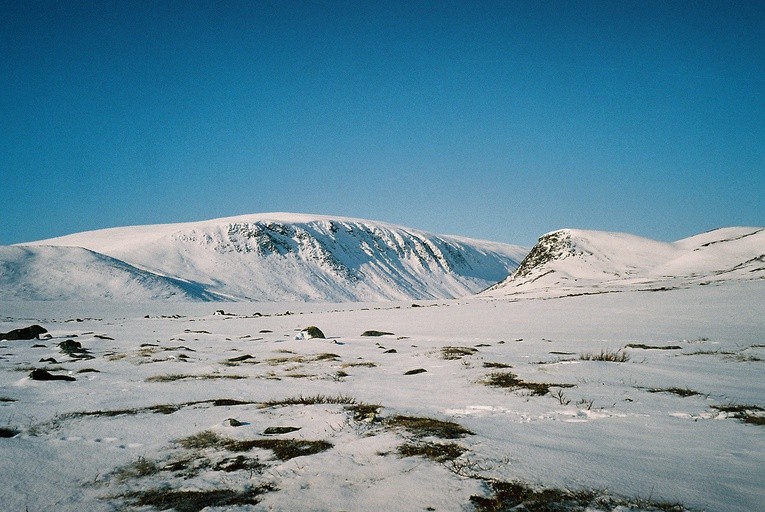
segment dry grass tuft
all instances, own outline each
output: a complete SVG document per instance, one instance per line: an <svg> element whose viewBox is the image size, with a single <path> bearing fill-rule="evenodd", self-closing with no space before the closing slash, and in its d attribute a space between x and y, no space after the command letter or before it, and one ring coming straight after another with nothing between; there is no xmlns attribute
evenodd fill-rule
<svg viewBox="0 0 765 512"><path fill-rule="evenodd" d="M322 405L329 404L354 405L357 403L355 399L346 395L338 395L332 396L328 395L318 394L319 395L307 396L301 395L278 400L272 400L261 403L261 406L266 408L271 407L302 405Z"/></svg>
<svg viewBox="0 0 765 512"><path fill-rule="evenodd" d="M434 443L422 442L420 443L406 443L398 448L399 455L403 457L409 457L420 456L438 462L442 462L451 461L461 456L467 449L455 443Z"/></svg>
<svg viewBox="0 0 765 512"><path fill-rule="evenodd" d="M225 446L227 439L219 434L210 430L206 430L190 436L176 440L175 443L189 450L201 450L211 448L219 448Z"/></svg>
<svg viewBox="0 0 765 512"><path fill-rule="evenodd" d="M144 382L171 382L181 380L218 380L222 379L239 380L248 378L247 376L241 375L206 374L199 374L195 375L185 374L169 374L165 375L159 375L146 378Z"/></svg>
<svg viewBox="0 0 765 512"><path fill-rule="evenodd" d="M272 484L262 484L254 487L248 487L241 491L225 489L203 490L174 490L165 488L141 490L127 493L117 497L125 499L132 505L138 507L153 507L159 510L167 510L171 509L177 512L198 512L209 507L231 507L258 504L261 500L260 495L277 490Z"/></svg>
<svg viewBox="0 0 765 512"><path fill-rule="evenodd" d="M570 384L534 383L524 381L511 372L495 372L486 376L482 381L483 384L493 387L507 388L513 390L528 390L532 395L539 396L545 395L549 392L551 387L568 388L574 386Z"/></svg>
<svg viewBox="0 0 765 512"><path fill-rule="evenodd" d="M512 368L512 366L508 364L499 362L485 362L481 365L485 368L502 369Z"/></svg>
<svg viewBox="0 0 765 512"><path fill-rule="evenodd" d="M592 490L572 490L552 488L535 488L523 482L510 482L491 480L485 482L491 493L489 497L475 495L470 497L470 501L475 508L476 512L497 512L513 510L522 510L526 512L576 511L591 510L634 510L676 512L684 512L688 510L679 503L671 503L657 502L650 499L625 499L612 496L605 492Z"/></svg>
<svg viewBox="0 0 765 512"><path fill-rule="evenodd" d="M743 422L749 424L761 426L765 426L765 408L756 405L738 404L729 404L727 405L717 405L712 407L717 410Z"/></svg>
<svg viewBox="0 0 765 512"><path fill-rule="evenodd" d="M600 361L622 363L630 360L630 355L622 350L610 351L612 350L602 349L600 353L585 353L580 355L579 359L589 361Z"/></svg>
<svg viewBox="0 0 765 512"><path fill-rule="evenodd" d="M327 450L333 447L332 443L320 440L316 441L297 439L256 439L252 440L227 440L224 446L230 451L235 452L240 452L252 450L254 448L266 449L272 451L276 458L283 461L298 457L316 454Z"/></svg>
<svg viewBox="0 0 765 512"><path fill-rule="evenodd" d="M189 450L224 449L233 452L245 452L257 448L271 450L279 460L288 460L295 457L309 455L325 451L332 447L331 443L324 441L314 441L298 439L262 439L240 440L225 437L212 431L207 430L175 441L179 445Z"/></svg>
<svg viewBox="0 0 765 512"><path fill-rule="evenodd" d="M461 357L472 355L478 352L477 348L470 347L446 346L441 349L441 354L444 360L457 360L463 358Z"/></svg>
<svg viewBox="0 0 765 512"><path fill-rule="evenodd" d="M703 394L688 388L669 387L667 388L654 388L646 389L647 392L652 393L667 393L674 394L681 397L699 396Z"/></svg>
<svg viewBox="0 0 765 512"><path fill-rule="evenodd" d="M682 347L678 345L671 345L659 346L649 345L638 343L628 343L625 348L641 349L646 350L682 350Z"/></svg>

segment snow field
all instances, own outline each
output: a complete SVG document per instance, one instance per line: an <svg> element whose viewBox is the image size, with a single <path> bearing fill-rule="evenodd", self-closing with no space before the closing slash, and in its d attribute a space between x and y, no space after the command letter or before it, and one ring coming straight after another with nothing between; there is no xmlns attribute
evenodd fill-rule
<svg viewBox="0 0 765 512"><path fill-rule="evenodd" d="M765 319L758 307L765 295L761 282L736 282L663 292L629 292L544 300L512 300L490 297L431 302L349 304L155 303L122 305L71 303L2 302L0 332L38 322L50 331L51 339L0 342L0 424L18 430L19 436L1 439L0 500L10 510L108 510L130 502L130 493L151 490L243 490L265 484L274 488L256 497L259 503L239 505L241 510L473 510L470 497L488 495L484 479L516 480L559 489L602 489L621 496L682 503L691 509L746 511L761 508L765 483L765 431L714 407L734 404L764 407ZM220 442L189 450L176 441L206 432L237 441L273 439L331 442L328 450L282 460L266 447L236 452ZM451 439L417 435L390 422L399 415L455 422L475 433ZM456 459L439 462L421 456L402 457L401 446L450 443L465 449ZM509 372L525 383L550 384L547 394L484 385L488 375ZM355 415L352 404L329 403L265 406L270 402L303 396L381 406L376 414ZM80 341L94 359L75 360L61 353L56 344L68 339ZM76 382L34 381L27 377L32 366L75 377ZM582 354L628 354L625 362L581 360ZM317 325L328 338L295 340L299 330ZM266 437L265 429L280 426L299 427L299 431ZM360 336L371 329L395 333L379 337ZM237 460L251 469L225 471ZM219 307L231 315L212 315Z"/></svg>

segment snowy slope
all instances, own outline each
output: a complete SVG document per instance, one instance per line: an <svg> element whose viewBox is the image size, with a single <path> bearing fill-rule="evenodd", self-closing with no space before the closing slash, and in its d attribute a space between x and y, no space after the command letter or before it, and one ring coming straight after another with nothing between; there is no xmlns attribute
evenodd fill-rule
<svg viewBox="0 0 765 512"><path fill-rule="evenodd" d="M447 236L438 236L407 228L378 222L321 216L276 213L252 215L191 223L116 228L76 234L34 243L83 247L121 260L151 272L197 283L209 291L244 300L327 301L451 298L473 294L505 278L525 255L528 249L504 244Z"/></svg>
<svg viewBox="0 0 765 512"><path fill-rule="evenodd" d="M715 230L672 243L661 242L621 233L566 229L549 233L543 236L514 273L504 281L490 288L486 293L490 295L518 294L551 295L637 289L661 289L718 283L727 280L752 280L765 278L765 229L749 227L734 227Z"/></svg>
<svg viewBox="0 0 765 512"><path fill-rule="evenodd" d="M28 247L0 246L0 300L127 300L136 301L159 300L193 301L200 300L216 300L220 298L192 284L156 275L107 256L77 247L56 247L40 246Z"/></svg>

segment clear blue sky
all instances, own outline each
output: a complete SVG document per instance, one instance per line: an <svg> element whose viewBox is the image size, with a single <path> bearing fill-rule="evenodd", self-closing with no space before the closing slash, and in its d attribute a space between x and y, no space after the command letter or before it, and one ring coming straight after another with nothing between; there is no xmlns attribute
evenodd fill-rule
<svg viewBox="0 0 765 512"><path fill-rule="evenodd" d="M0 244L18 243L103 227L199 220L256 212L287 211L349 216L387 221L430 231L529 245L545 232L564 227L623 231L670 241L720 226L765 224L765 2L719 1L466 2L134 1L0 1L0 228Z"/></svg>

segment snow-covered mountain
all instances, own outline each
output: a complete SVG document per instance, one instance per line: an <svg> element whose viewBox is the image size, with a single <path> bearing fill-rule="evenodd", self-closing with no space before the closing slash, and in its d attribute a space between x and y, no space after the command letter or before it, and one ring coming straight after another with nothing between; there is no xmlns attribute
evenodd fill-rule
<svg viewBox="0 0 765 512"><path fill-rule="evenodd" d="M323 216L276 213L251 215L191 223L125 227L80 233L34 243L29 245L82 247L116 259L156 275L180 280L212 294L219 294L232 299L265 301L359 301L452 298L473 294L505 278L528 252L526 248L504 244L449 236L438 236L412 229L379 222Z"/></svg>
<svg viewBox="0 0 765 512"><path fill-rule="evenodd" d="M86 249L75 247L29 246L0 246L0 300L100 300L105 299L138 301L159 300L214 300L219 297L193 284L147 272L115 259Z"/></svg>
<svg viewBox="0 0 765 512"><path fill-rule="evenodd" d="M545 296L637 289L661 289L710 284L726 280L746 280L765 279L765 229L750 227L731 227L708 232L672 243L661 242L621 233L566 229L545 234L518 267L506 280L491 287L485 293L489 295L524 295L529 294Z"/></svg>

